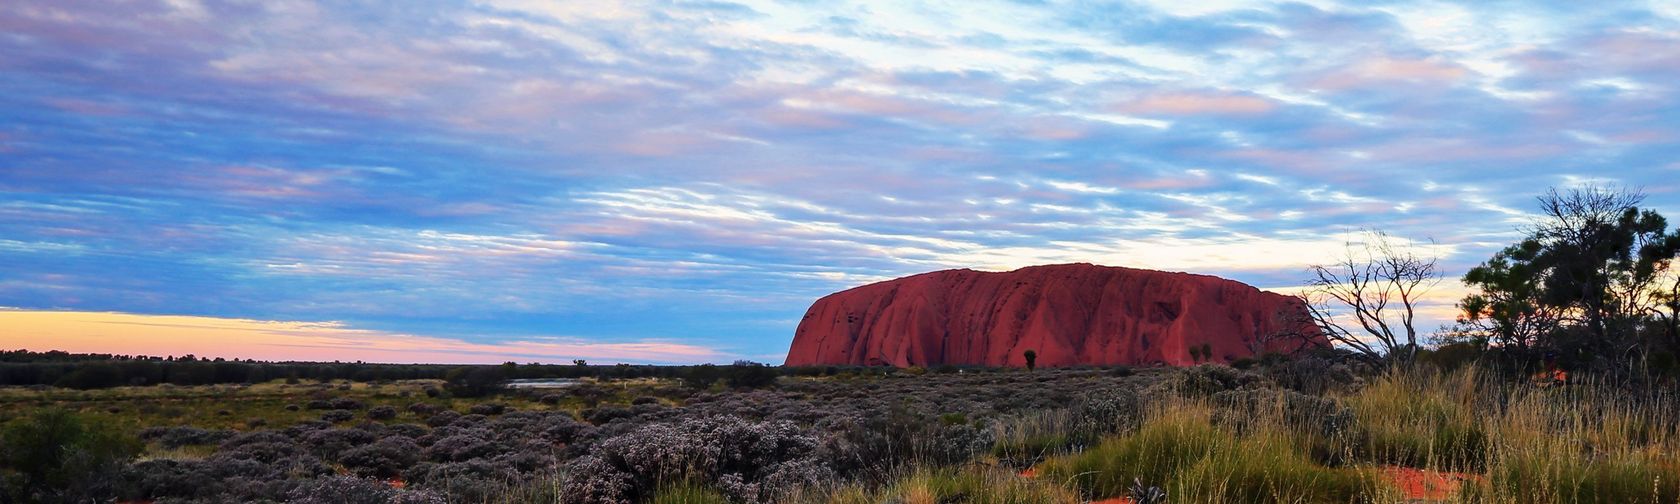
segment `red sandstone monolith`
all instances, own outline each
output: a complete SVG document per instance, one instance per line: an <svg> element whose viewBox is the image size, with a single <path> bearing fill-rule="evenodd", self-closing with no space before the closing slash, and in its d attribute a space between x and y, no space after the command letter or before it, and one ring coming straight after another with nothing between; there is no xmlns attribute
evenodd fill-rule
<svg viewBox="0 0 1680 504"><path fill-rule="evenodd" d="M1080 264L1033 266L1009 272L985 272L963 269L932 272L866 285L829 295L815 302L798 325L785 365L889 365L902 367L943 365L1025 366L1023 351L1035 350L1038 366L1194 364L1191 348L1206 345L1211 354L1201 362L1224 362L1262 352L1289 353L1329 343L1305 318L1305 308L1293 297L1262 291L1246 284L1213 276Z"/></svg>

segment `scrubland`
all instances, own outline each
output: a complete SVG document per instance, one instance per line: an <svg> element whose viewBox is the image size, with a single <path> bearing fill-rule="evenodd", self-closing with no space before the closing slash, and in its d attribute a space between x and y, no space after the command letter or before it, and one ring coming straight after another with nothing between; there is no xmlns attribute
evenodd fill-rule
<svg viewBox="0 0 1680 504"><path fill-rule="evenodd" d="M1258 364L1246 370L1214 365L1180 369L972 370L853 370L785 376L762 388L691 387L672 379L601 380L566 389L504 392L473 398L451 396L437 381L124 388L86 391L46 388L0 390L7 441L72 425L108 446L133 445L93 472L60 460L61 474L5 473L14 499L48 501L104 499L133 502L613 502L636 503L785 502L806 503L1363 502L1567 503L1680 502L1680 414L1672 386L1612 384L1583 379L1566 385L1529 383L1469 366L1446 371L1425 365L1384 373L1312 357ZM7 446L8 463L16 464L18 446Z"/></svg>

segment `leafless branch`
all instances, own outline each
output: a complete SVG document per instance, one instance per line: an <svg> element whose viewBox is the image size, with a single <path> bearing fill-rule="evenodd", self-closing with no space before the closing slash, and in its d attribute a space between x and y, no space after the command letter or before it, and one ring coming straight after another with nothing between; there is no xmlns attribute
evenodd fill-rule
<svg viewBox="0 0 1680 504"><path fill-rule="evenodd" d="M1313 277L1300 297L1314 322L1331 341L1376 361L1397 359L1410 360L1419 346L1419 336L1416 326L1417 308L1421 300L1440 280L1436 257L1420 255L1415 244L1398 240L1380 231L1363 232L1360 241L1348 243L1344 254L1335 264L1311 266Z"/></svg>

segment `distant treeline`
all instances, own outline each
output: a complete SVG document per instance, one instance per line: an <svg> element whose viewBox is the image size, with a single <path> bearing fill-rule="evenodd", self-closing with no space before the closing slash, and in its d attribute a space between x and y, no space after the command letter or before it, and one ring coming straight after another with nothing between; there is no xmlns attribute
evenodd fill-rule
<svg viewBox="0 0 1680 504"><path fill-rule="evenodd" d="M281 380L291 382L348 380L362 382L389 380L428 379L464 381L471 375L476 383L514 379L574 378L624 379L649 377L687 378L693 368L717 369L717 379L727 378L728 368L753 367L779 373L779 369L745 361L729 366L590 365L582 362L571 364L526 364L506 363L498 365L388 364L356 362L275 362L216 358L212 359L193 356L167 357L97 354L77 354L60 351L39 352L14 350L0 352L0 385L43 385L82 389L165 384L194 385L253 383Z"/></svg>
<svg viewBox="0 0 1680 504"><path fill-rule="evenodd" d="M82 354L54 351L40 352L13 350L0 352L0 386L29 386L38 385L85 389L166 384L195 385L256 383L280 380L290 382L351 380L361 382L419 379L437 379L449 382L454 393L480 394L510 379L592 378L603 379L661 378L678 379L691 386L702 387L719 382L742 387L763 386L778 376L819 376L843 374L889 374L902 371L891 367L854 367L840 366L776 367L742 360L728 365L663 366L659 365L589 365L582 360L570 364L506 363L498 365L392 364L353 362L273 362L244 359L202 358L191 355L164 357L136 355ZM933 372L978 371L982 369L941 366Z"/></svg>

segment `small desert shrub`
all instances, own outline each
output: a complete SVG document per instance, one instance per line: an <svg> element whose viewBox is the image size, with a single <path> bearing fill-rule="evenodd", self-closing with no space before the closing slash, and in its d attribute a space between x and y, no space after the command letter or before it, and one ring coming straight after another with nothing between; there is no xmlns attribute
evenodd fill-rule
<svg viewBox="0 0 1680 504"><path fill-rule="evenodd" d="M1260 376L1223 365L1213 364L1204 364L1198 366L1179 369L1168 383L1182 397L1206 397L1222 391L1257 386L1262 380Z"/></svg>
<svg viewBox="0 0 1680 504"><path fill-rule="evenodd" d="M1365 384L1360 374L1372 374L1368 364L1357 361L1333 351L1319 351L1288 357L1277 354L1265 354L1260 361L1260 372L1277 385L1308 394L1346 393L1358 390Z"/></svg>
<svg viewBox="0 0 1680 504"><path fill-rule="evenodd" d="M507 409L506 404L496 403L485 403L481 404L476 404L469 408L469 413L473 414L490 416L503 414Z"/></svg>
<svg viewBox="0 0 1680 504"><path fill-rule="evenodd" d="M459 434L439 439L425 450L425 455L428 459L440 462L463 461L471 459L489 456L501 450L497 444L471 434Z"/></svg>
<svg viewBox="0 0 1680 504"><path fill-rule="evenodd" d="M587 409L582 412L583 417L592 424L597 425L603 425L619 419L632 418L634 414L631 409L622 407L610 406L603 406L603 407Z"/></svg>
<svg viewBox="0 0 1680 504"><path fill-rule="evenodd" d="M366 414L367 418L374 420L387 420L395 418L397 414L397 410L393 407L387 405L370 408Z"/></svg>
<svg viewBox="0 0 1680 504"><path fill-rule="evenodd" d="M1071 409L1053 410L1019 418L999 424L992 453L1002 461L1016 467L1030 466L1047 457L1081 449L1096 442L1105 435L1133 430L1141 417L1141 400L1131 388L1118 388L1089 394Z"/></svg>
<svg viewBox="0 0 1680 504"><path fill-rule="evenodd" d="M795 488L826 483L836 476L816 456L818 440L804 433L790 423L751 423L731 416L709 419L690 419L672 424L651 424L601 442L590 453L567 464L568 479L562 491L563 502L588 504L630 502L651 497L660 486L685 482L712 486L733 500L748 502L771 502Z"/></svg>
<svg viewBox="0 0 1680 504"><path fill-rule="evenodd" d="M349 398L336 398L329 401L331 409L340 410L358 410L363 409L367 406L359 400Z"/></svg>
<svg viewBox="0 0 1680 504"><path fill-rule="evenodd" d="M321 416L321 420L332 423L341 423L346 422L354 418L355 415L353 411L340 409L336 409L325 412Z"/></svg>
<svg viewBox="0 0 1680 504"><path fill-rule="evenodd" d="M365 430L354 428L330 428L312 431L303 436L303 441L312 447L313 451L318 454L321 458L329 460L334 459L347 450L372 443L378 439L378 435Z"/></svg>
<svg viewBox="0 0 1680 504"><path fill-rule="evenodd" d="M427 425L435 428L452 424L459 419L462 415L457 412L449 410L444 410L430 416L426 421Z"/></svg>
<svg viewBox="0 0 1680 504"><path fill-rule="evenodd" d="M403 436L386 436L373 443L345 450L338 458L339 462L361 476L387 478L397 476L418 462L420 458L421 448L410 438Z"/></svg>

